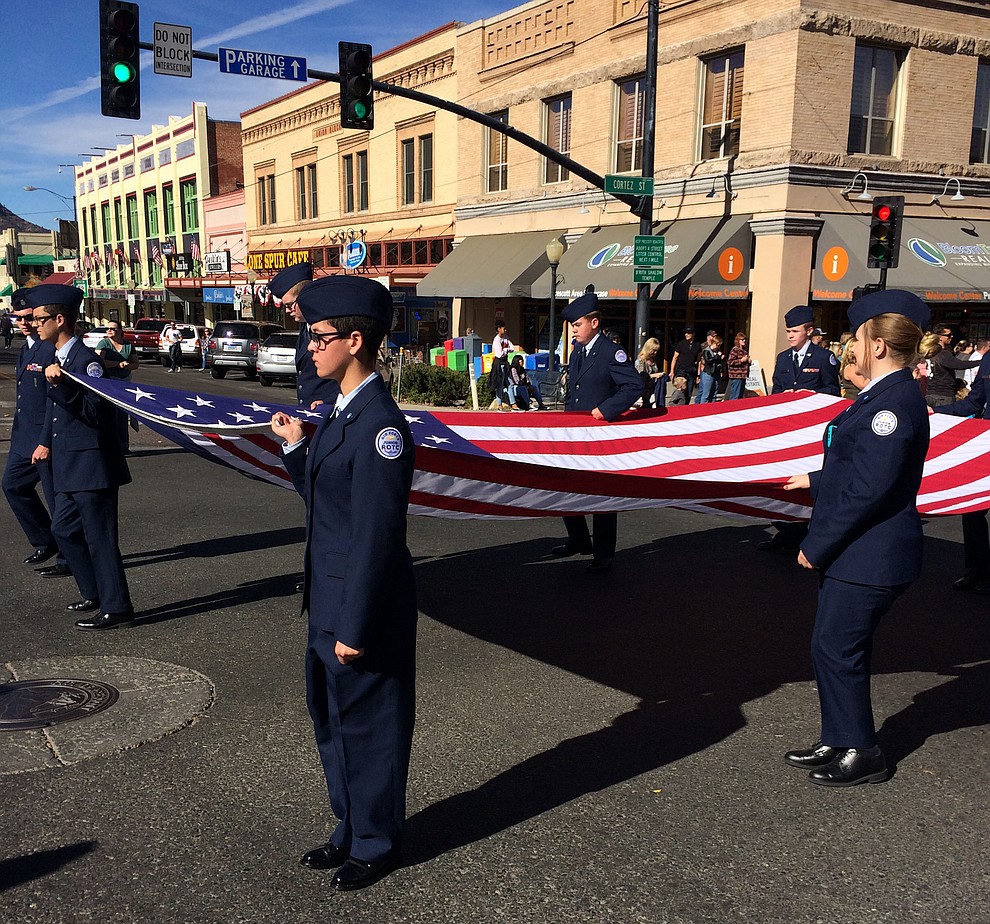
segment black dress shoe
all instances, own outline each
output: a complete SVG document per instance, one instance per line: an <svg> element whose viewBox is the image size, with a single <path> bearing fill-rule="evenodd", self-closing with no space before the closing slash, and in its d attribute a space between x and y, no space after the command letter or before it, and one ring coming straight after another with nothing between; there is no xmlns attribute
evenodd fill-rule
<svg viewBox="0 0 990 924"><path fill-rule="evenodd" d="M102 630L113 629L122 626L134 627L134 613L130 613L106 613L74 622L77 628L83 630Z"/></svg>
<svg viewBox="0 0 990 924"><path fill-rule="evenodd" d="M611 571L613 563L612 559L596 559L584 570L589 574L603 574Z"/></svg>
<svg viewBox="0 0 990 924"><path fill-rule="evenodd" d="M589 546L575 545L569 541L563 544L555 546L551 550L551 554L555 557L569 557L578 554L592 554L593 549Z"/></svg>
<svg viewBox="0 0 990 924"><path fill-rule="evenodd" d="M294 589L296 593L303 593L305 589L305 582L296 583Z"/></svg>
<svg viewBox="0 0 990 924"><path fill-rule="evenodd" d="M44 563L56 555L58 551L57 546L49 546L51 547L38 548L29 556L23 560L23 564L31 565Z"/></svg>
<svg viewBox="0 0 990 924"><path fill-rule="evenodd" d="M71 576L71 570L67 564L61 563L56 563L55 565L41 568L35 570L42 578L51 578L56 577Z"/></svg>
<svg viewBox="0 0 990 924"><path fill-rule="evenodd" d="M90 612L100 608L100 602L96 599L84 598L68 605L65 610L72 612Z"/></svg>
<svg viewBox="0 0 990 924"><path fill-rule="evenodd" d="M879 746L867 749L847 749L829 763L809 773L809 780L818 785L833 787L847 787L866 782L877 783L884 781L889 777L885 758Z"/></svg>
<svg viewBox="0 0 990 924"><path fill-rule="evenodd" d="M353 891L367 887L379 881L399 867L401 860L399 853L393 853L380 860L371 863L351 858L346 861L332 878L331 883L332 887L339 891Z"/></svg>
<svg viewBox="0 0 990 924"><path fill-rule="evenodd" d="M953 584L953 588L957 590L979 593L987 593L990 588L990 574L984 568L972 568L965 575L958 579Z"/></svg>
<svg viewBox="0 0 990 924"><path fill-rule="evenodd" d="M300 865L310 869L325 870L339 867L347 861L349 852L329 842L306 852L300 860Z"/></svg>
<svg viewBox="0 0 990 924"><path fill-rule="evenodd" d="M827 746L818 741L809 748L805 749L792 750L785 753L784 759L787 764L800 768L818 767L829 763L841 754L842 750Z"/></svg>

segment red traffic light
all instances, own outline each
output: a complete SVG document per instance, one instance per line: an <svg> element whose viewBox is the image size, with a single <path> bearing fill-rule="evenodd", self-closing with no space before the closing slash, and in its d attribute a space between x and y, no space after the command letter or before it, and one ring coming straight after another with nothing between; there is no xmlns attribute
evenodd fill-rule
<svg viewBox="0 0 990 924"><path fill-rule="evenodd" d="M879 220L885 222L890 220L892 213L892 209L887 204L882 204L875 207L874 212L874 216Z"/></svg>

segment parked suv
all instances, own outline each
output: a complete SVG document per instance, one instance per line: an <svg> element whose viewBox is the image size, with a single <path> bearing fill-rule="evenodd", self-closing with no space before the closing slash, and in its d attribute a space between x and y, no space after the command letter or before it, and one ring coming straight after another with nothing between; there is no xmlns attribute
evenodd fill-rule
<svg viewBox="0 0 990 924"><path fill-rule="evenodd" d="M257 358L259 343L275 333L284 329L281 325L265 322L245 321L218 321L207 346L207 365L214 379L223 379L231 368L242 371L247 379L254 379L257 375Z"/></svg>
<svg viewBox="0 0 990 924"><path fill-rule="evenodd" d="M181 347L183 363L192 363L198 365L201 358L201 350L205 340L205 328L184 324L176 324L182 336ZM159 336L158 358L162 366L168 368L171 364L169 352L170 342L166 342L166 332L170 327L165 327Z"/></svg>
<svg viewBox="0 0 990 924"><path fill-rule="evenodd" d="M134 346L138 354L142 357L156 358L159 350L159 340L161 332L170 322L165 319L141 318L136 321L134 332Z"/></svg>
<svg viewBox="0 0 990 924"><path fill-rule="evenodd" d="M271 335L259 346L257 366L259 380L262 386L270 386L275 380L286 380L294 382L297 376L296 360L295 358L298 336L297 332L281 331Z"/></svg>

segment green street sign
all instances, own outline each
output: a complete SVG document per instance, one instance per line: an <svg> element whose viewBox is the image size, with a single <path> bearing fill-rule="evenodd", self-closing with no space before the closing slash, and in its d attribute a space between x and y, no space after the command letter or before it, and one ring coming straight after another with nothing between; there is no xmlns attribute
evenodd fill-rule
<svg viewBox="0 0 990 924"><path fill-rule="evenodd" d="M654 178L620 175L605 175L604 191L609 194L620 195L652 196L654 192Z"/></svg>
<svg viewBox="0 0 990 924"><path fill-rule="evenodd" d="M633 267L633 279L634 283L662 283L664 280L664 271L663 267Z"/></svg>
<svg viewBox="0 0 990 924"><path fill-rule="evenodd" d="M634 240L634 266L663 266L665 261L665 237L661 235L657 236L645 235L635 235Z"/></svg>

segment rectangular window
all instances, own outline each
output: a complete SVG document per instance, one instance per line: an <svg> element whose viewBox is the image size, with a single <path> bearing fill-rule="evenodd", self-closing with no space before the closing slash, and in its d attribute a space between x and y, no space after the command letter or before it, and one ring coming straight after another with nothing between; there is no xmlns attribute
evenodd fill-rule
<svg viewBox="0 0 990 924"><path fill-rule="evenodd" d="M114 183L119 182L120 176L120 168L116 168L111 171L110 181Z"/></svg>
<svg viewBox="0 0 990 924"><path fill-rule="evenodd" d="M98 232L97 215L96 206L91 206L90 211L91 238L94 248L98 243Z"/></svg>
<svg viewBox="0 0 990 924"><path fill-rule="evenodd" d="M722 55L705 61L700 154L700 160L707 160L736 156L739 152L744 66L744 52L740 50L727 55Z"/></svg>
<svg viewBox="0 0 990 924"><path fill-rule="evenodd" d="M316 182L316 164L310 164L295 168L296 197L297 205L297 220L318 218Z"/></svg>
<svg viewBox="0 0 990 924"><path fill-rule="evenodd" d="M617 86L618 91L615 157L615 169L617 173L640 171L642 167L645 101L645 78L641 77L620 82Z"/></svg>
<svg viewBox="0 0 990 924"><path fill-rule="evenodd" d="M101 211L103 238L104 243L110 242L112 238L111 219L110 206L108 202L101 205Z"/></svg>
<svg viewBox="0 0 990 924"><path fill-rule="evenodd" d="M978 66L976 86L972 136L971 140L970 163L990 164L990 61L980 61Z"/></svg>
<svg viewBox="0 0 990 924"><path fill-rule="evenodd" d="M544 143L560 153L569 156L571 144L571 120L572 100L571 93L544 102ZM569 178L569 170L548 159L545 163L544 183L559 183Z"/></svg>
<svg viewBox="0 0 990 924"><path fill-rule="evenodd" d="M415 144L413 138L401 141L402 183L402 205L416 204L415 188L416 175L415 162Z"/></svg>
<svg viewBox="0 0 990 924"><path fill-rule="evenodd" d="M258 216L260 225L274 224L276 220L274 174L257 176Z"/></svg>
<svg viewBox="0 0 990 924"><path fill-rule="evenodd" d="M884 155L889 155L893 153L898 75L904 55L892 49L868 45L858 44L856 48L850 116L848 146L848 152Z"/></svg>
<svg viewBox="0 0 990 924"><path fill-rule="evenodd" d="M123 166L123 176L125 179L133 176L135 172L135 168L133 163L128 163Z"/></svg>
<svg viewBox="0 0 990 924"><path fill-rule="evenodd" d="M108 178L106 174L103 174L98 177L98 188L105 188L108 184Z"/></svg>
<svg viewBox="0 0 990 924"><path fill-rule="evenodd" d="M171 154L171 148L164 148L159 151L159 166L170 164L172 159Z"/></svg>
<svg viewBox="0 0 990 924"><path fill-rule="evenodd" d="M127 223L128 240L133 241L138 237L138 214L137 197L135 193L126 197Z"/></svg>
<svg viewBox="0 0 990 924"><path fill-rule="evenodd" d="M144 156L140 159L140 172L146 172L154 169L154 154L150 155Z"/></svg>
<svg viewBox="0 0 990 924"><path fill-rule="evenodd" d="M420 170L420 202L431 202L433 198L433 134L419 136Z"/></svg>
<svg viewBox="0 0 990 924"><path fill-rule="evenodd" d="M486 128L486 188L488 192L506 191L508 185L507 138L503 133L491 128ZM508 109L491 114L491 118L508 125Z"/></svg>
<svg viewBox="0 0 990 924"><path fill-rule="evenodd" d="M358 211L367 211L369 208L369 184L368 161L368 151L358 151L357 156L358 209Z"/></svg>
<svg viewBox="0 0 990 924"><path fill-rule="evenodd" d="M115 241L120 242L123 238L122 204L120 199L114 199L114 226L116 233Z"/></svg>
<svg viewBox="0 0 990 924"><path fill-rule="evenodd" d="M144 193L144 210L146 230L148 237L157 237L159 230L158 205L157 190L149 190Z"/></svg>
<svg viewBox="0 0 990 924"><path fill-rule="evenodd" d="M196 178L180 181L180 193L182 209L182 232L194 232L198 230L198 208L197 185Z"/></svg>
<svg viewBox="0 0 990 924"><path fill-rule="evenodd" d="M175 229L174 194L172 185L167 185L162 187L163 201L163 230L165 235L169 237L174 236Z"/></svg>
<svg viewBox="0 0 990 924"><path fill-rule="evenodd" d="M184 158L195 154L195 139L188 139L176 144L175 152L176 160Z"/></svg>
<svg viewBox="0 0 990 924"><path fill-rule="evenodd" d="M344 212L350 213L355 210L354 167L354 159L352 154L343 155L342 159L344 202Z"/></svg>

